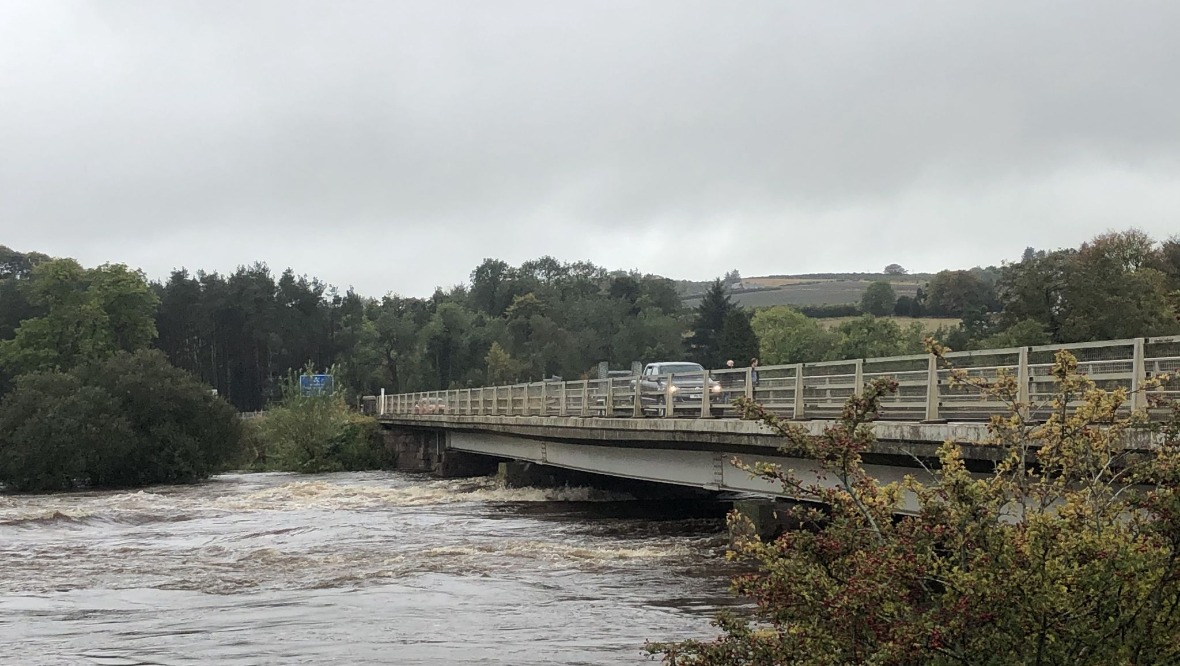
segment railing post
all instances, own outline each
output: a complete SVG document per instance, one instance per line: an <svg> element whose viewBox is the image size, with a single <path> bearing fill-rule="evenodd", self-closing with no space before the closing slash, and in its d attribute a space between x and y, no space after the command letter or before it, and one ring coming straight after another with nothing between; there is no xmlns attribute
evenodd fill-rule
<svg viewBox="0 0 1180 666"><path fill-rule="evenodd" d="M642 418L644 415L642 405L642 386L638 376L632 380L633 395L632 416L634 418Z"/></svg>
<svg viewBox="0 0 1180 666"><path fill-rule="evenodd" d="M1023 417L1028 418L1030 413L1031 385L1032 378L1030 373L1029 360L1029 347L1026 346L1019 348L1018 355L1017 380L1018 384L1017 391L1017 401L1020 405L1019 411Z"/></svg>
<svg viewBox="0 0 1180 666"><path fill-rule="evenodd" d="M378 415L385 415L385 404L386 398L385 393L385 389L381 387L380 392L378 410Z"/></svg>
<svg viewBox="0 0 1180 666"><path fill-rule="evenodd" d="M702 375L702 383L701 406L700 418L707 418L711 417L711 372L705 369Z"/></svg>
<svg viewBox="0 0 1180 666"><path fill-rule="evenodd" d="M559 398L559 414L562 418L568 416L568 382L563 381L559 386L560 395Z"/></svg>
<svg viewBox="0 0 1180 666"><path fill-rule="evenodd" d="M583 380L581 403L581 416L586 417L590 416L589 407L589 386L590 380L588 379Z"/></svg>
<svg viewBox="0 0 1180 666"><path fill-rule="evenodd" d="M1133 367L1131 381L1131 389L1130 406L1133 411L1148 407L1144 388L1147 378L1145 359L1145 338L1140 337L1134 340L1133 349Z"/></svg>
<svg viewBox="0 0 1180 666"><path fill-rule="evenodd" d="M805 413L804 390L804 363L797 363L795 367L795 384L792 419L797 420L802 420L806 418Z"/></svg>
<svg viewBox="0 0 1180 666"><path fill-rule="evenodd" d="M606 390L606 402L604 406L604 416L610 417L614 417L614 381L608 376L605 380L607 385Z"/></svg>
<svg viewBox="0 0 1180 666"><path fill-rule="evenodd" d="M675 416L674 395L673 386L675 386L674 382L675 374L670 374L665 385L664 398L665 403L664 416L666 418L671 418Z"/></svg>
<svg viewBox="0 0 1180 666"><path fill-rule="evenodd" d="M493 404L493 415L500 416L499 397L499 387L493 387L493 394L492 398Z"/></svg>
<svg viewBox="0 0 1180 666"><path fill-rule="evenodd" d="M539 413L543 417L548 416L548 382L543 379L541 384L540 399L541 403Z"/></svg>
<svg viewBox="0 0 1180 666"><path fill-rule="evenodd" d="M854 384L854 395L858 397L864 394L863 363L864 359L855 359Z"/></svg>
<svg viewBox="0 0 1180 666"><path fill-rule="evenodd" d="M934 422L940 420L939 410L940 406L940 398L938 368L938 359L936 355L930 353L928 361L926 406L924 422Z"/></svg>
<svg viewBox="0 0 1180 666"><path fill-rule="evenodd" d="M753 400L755 396L754 392L753 377L753 368L748 366L745 370L744 393L747 399Z"/></svg>

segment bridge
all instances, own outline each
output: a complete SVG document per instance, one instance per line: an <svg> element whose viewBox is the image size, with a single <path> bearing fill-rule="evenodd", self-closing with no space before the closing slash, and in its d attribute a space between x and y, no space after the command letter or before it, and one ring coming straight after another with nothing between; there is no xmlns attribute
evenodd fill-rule
<svg viewBox="0 0 1180 666"><path fill-rule="evenodd" d="M365 410L374 413L399 443L400 450L439 467L448 453L459 452L516 462L503 466L508 476L536 465L654 482L778 497L782 490L731 465L732 458L781 464L806 480L829 483L813 461L783 456L777 449L783 441L759 422L740 419L731 401L740 395L758 401L768 410L818 434L838 416L845 402L874 378L892 377L899 383L898 393L885 399L875 430L879 443L865 458L867 471L884 483L920 472L945 440L963 443L966 460L982 472L989 469L998 452L980 444L987 437L986 423L992 415L1007 413L1007 406L971 387L951 384L948 363L974 377L993 378L1005 372L1017 377L1021 402L1029 404L1032 417L1044 414L1055 387L1051 371L1055 353L1065 348L1078 358L1080 371L1108 390L1121 386L1132 392L1127 411L1148 406L1143 387L1149 378L1180 370L1180 336L949 353L945 363L929 354L708 371L660 377L658 382L629 377L550 381L365 397ZM1172 382L1153 390L1163 396L1180 398L1180 383ZM1136 433L1129 446L1149 445L1147 433Z"/></svg>

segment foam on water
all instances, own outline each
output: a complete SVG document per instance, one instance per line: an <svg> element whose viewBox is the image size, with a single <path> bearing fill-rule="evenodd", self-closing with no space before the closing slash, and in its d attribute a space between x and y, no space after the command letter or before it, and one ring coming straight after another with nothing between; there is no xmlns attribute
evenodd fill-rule
<svg viewBox="0 0 1180 666"><path fill-rule="evenodd" d="M613 518L613 503L629 497L585 488L503 489L493 479L435 480L420 476L371 473L302 477L288 474L230 475L202 484L143 490L0 497L0 615L0 656L19 645L23 655L49 655L48 663L87 663L81 652L172 663L161 655L192 655L198 662L263 663L344 659L353 663L382 663L399 654L398 650L358 660L355 649L366 641L386 642L392 629L429 634L455 620L457 633L442 647L423 647L430 663L487 663L488 649L470 649L472 640L498 646L505 620L519 621L528 641L545 640L548 631L580 636L593 631L605 645L637 622L665 621L668 588L690 608L709 607L684 586L725 590L724 563L716 558L720 522L697 518L675 521ZM363 630L364 622L339 620L360 606L366 610L359 617L389 618L335 652L284 651L305 638L310 625L327 637ZM270 631L251 632L253 622L300 627L282 646L271 643ZM569 657L582 663L619 663L619 654L596 647ZM246 647L236 661L219 650L216 636L231 630ZM639 604L625 613L601 613L594 598ZM207 629L211 643L195 648L184 636ZM509 650L501 663L530 663L526 655ZM153 652L141 652L144 641L159 643ZM626 653L637 656L642 633ZM239 618L223 628L219 616ZM707 614L692 624L707 627Z"/></svg>
<svg viewBox="0 0 1180 666"><path fill-rule="evenodd" d="M292 510L310 508L339 509L361 509L385 506L394 507L408 507L471 502L597 502L618 501L632 499L629 495L582 487L547 488L503 488L493 478L485 478L426 482L419 485L392 487L364 486L346 486L326 481L296 481L258 491L242 497L226 497L217 502L218 507L239 510Z"/></svg>

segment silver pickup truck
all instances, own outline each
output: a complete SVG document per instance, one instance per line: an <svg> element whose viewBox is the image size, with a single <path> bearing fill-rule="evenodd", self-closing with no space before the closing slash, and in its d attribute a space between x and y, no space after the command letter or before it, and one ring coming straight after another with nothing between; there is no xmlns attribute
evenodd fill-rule
<svg viewBox="0 0 1180 666"><path fill-rule="evenodd" d="M673 404L673 410L699 408L702 401L702 390L710 390L714 413L719 413L722 406L722 388L720 383L710 378L706 387L703 381L706 373L703 367L699 363L682 362L662 362L650 363L645 366L638 380L641 393L641 403L644 410L662 416L667 408L667 396L671 393Z"/></svg>

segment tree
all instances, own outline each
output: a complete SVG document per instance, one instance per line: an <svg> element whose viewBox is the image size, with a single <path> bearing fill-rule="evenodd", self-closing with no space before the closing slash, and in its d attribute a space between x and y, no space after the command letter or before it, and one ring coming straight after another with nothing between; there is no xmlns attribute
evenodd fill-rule
<svg viewBox="0 0 1180 666"><path fill-rule="evenodd" d="M22 321L11 339L0 341L0 365L14 375L30 372L71 369L86 361L108 356L118 351L133 351L145 347L156 335L154 316L157 299L141 273L131 271L122 265L104 265L88 271L71 258L40 262L29 274L30 301L45 314Z"/></svg>
<svg viewBox="0 0 1180 666"><path fill-rule="evenodd" d="M1099 235L1076 250L1061 250L1048 253L1038 252L1018 263L1004 266L997 284L999 301L1002 306L1001 323L1006 327L1021 321L1032 320L1042 324L1054 342L1073 342L1170 334L1178 331L1172 284L1166 272L1167 260L1162 250L1140 231L1131 231Z"/></svg>
<svg viewBox="0 0 1180 666"><path fill-rule="evenodd" d="M715 279L705 293L696 309L696 314L692 328L692 336L690 340L690 355L692 359L707 368L717 368L724 364L725 359L720 346L720 337L727 318L735 307L731 300L728 292L721 279Z"/></svg>
<svg viewBox="0 0 1180 666"><path fill-rule="evenodd" d="M997 284L997 289L1004 325L1012 325L1019 321L1031 320L1041 322L1053 341L1062 341L1062 319L1068 307L1066 291L1075 266L1075 250L1063 250L1051 253L1040 253L1028 256L1019 263L1006 265Z"/></svg>
<svg viewBox="0 0 1180 666"><path fill-rule="evenodd" d="M490 386L505 385L516 383L522 370L520 362L512 358L504 348L497 342L493 342L485 358L487 368L486 373L486 385Z"/></svg>
<svg viewBox="0 0 1180 666"><path fill-rule="evenodd" d="M1051 341L1048 333L1043 324L1033 320L1024 320L986 337L979 341L975 346L980 349L998 349L1049 344Z"/></svg>
<svg viewBox="0 0 1180 666"><path fill-rule="evenodd" d="M861 308L863 312L877 316L886 316L892 314L897 300L892 286L886 281L878 281L871 284L866 290L862 297Z"/></svg>
<svg viewBox="0 0 1180 666"><path fill-rule="evenodd" d="M139 486L158 483L190 482L202 479L221 469L239 450L242 424L235 410L187 373L170 365L161 352L142 350L133 354L124 352L80 366L71 373L45 372L22 375L13 391L0 402L0 482L13 490L42 491L86 487Z"/></svg>
<svg viewBox="0 0 1180 666"><path fill-rule="evenodd" d="M816 321L786 306L776 306L755 312L751 324L760 342L760 360L766 364L784 364L821 361L832 353L839 341L839 336L825 329Z"/></svg>
<svg viewBox="0 0 1180 666"><path fill-rule="evenodd" d="M890 319L878 318L871 315L864 316L841 323L835 330L840 339L834 349L828 356L829 360L883 357L920 352L922 341L921 323L915 322L909 327L905 329Z"/></svg>
<svg viewBox="0 0 1180 666"><path fill-rule="evenodd" d="M511 279L511 267L504 261L487 258L471 272L471 280L470 296L472 309L496 316L501 315L511 303L512 297L510 286Z"/></svg>
<svg viewBox="0 0 1180 666"><path fill-rule="evenodd" d="M433 386L439 388L450 388L452 381L459 379L470 364L467 354L470 350L467 343L474 321L472 313L460 303L444 302L439 306L427 325L422 331L427 361L433 368Z"/></svg>
<svg viewBox="0 0 1180 666"><path fill-rule="evenodd" d="M1061 351L1051 369L1057 385L1044 422L1029 422L1015 375L1003 373L993 382L952 371L953 383L1008 402L1013 416L992 421L990 445L1000 461L993 472L974 477L967 469L959 446L949 442L938 449L939 466L899 483L881 485L865 472L861 458L874 447L871 423L883 397L897 390L895 380L875 379L848 402L840 421L817 437L743 399L744 411L784 437L784 450L817 461L832 484L825 486L798 478L793 471L765 463L739 466L782 486L784 494L824 505L801 504L788 511L795 527L773 542L761 542L736 515L730 522L739 539L732 555L757 569L734 580L734 590L756 602L753 618L719 616L720 638L648 645L671 666L885 664L1038 664L1042 665L1178 663L1180 656L1180 424L1175 417L1158 431L1158 444L1151 453L1126 448L1132 421L1119 414L1128 395L1125 389L1103 390L1079 373L1073 356ZM910 510L899 512L907 496Z"/></svg>
<svg viewBox="0 0 1180 666"><path fill-rule="evenodd" d="M893 313L896 316L909 317L918 317L922 316L922 308L916 298L906 295L898 296L894 304Z"/></svg>
<svg viewBox="0 0 1180 666"><path fill-rule="evenodd" d="M28 277L36 266L51 259L47 256L38 252L23 253L13 250L4 245L0 245L0 280L15 279L22 279Z"/></svg>
<svg viewBox="0 0 1180 666"><path fill-rule="evenodd" d="M1155 267L1159 263L1153 242L1140 231L1131 231L1101 235L1082 246L1076 256L1065 291L1067 308L1062 311L1060 335L1063 341L1081 341L1171 334L1178 331L1175 312L1170 303L1167 276Z"/></svg>
<svg viewBox="0 0 1180 666"><path fill-rule="evenodd" d="M907 269L896 263L888 264L884 269L884 273L888 275L904 275L908 274Z"/></svg>
<svg viewBox="0 0 1180 666"><path fill-rule="evenodd" d="M300 375L319 374L310 365L299 372L291 371L281 384L282 398L268 408L261 418L250 423L255 447L246 463L256 468L307 473L376 469L389 466L392 462L390 454L383 445L376 419L351 411L343 400L343 391L338 387L331 391L319 393L305 393L300 386ZM323 374L338 375L338 369L328 367Z"/></svg>
<svg viewBox="0 0 1180 666"><path fill-rule="evenodd" d="M720 347L721 355L727 359L735 359L743 365L759 355L759 341L751 325L750 315L736 307L727 317L720 336Z"/></svg>
<svg viewBox="0 0 1180 666"><path fill-rule="evenodd" d="M995 295L990 286L970 271L953 271L945 270L936 274L931 280L926 289L926 312L934 316L961 317L967 310L976 309L989 312L994 305Z"/></svg>
<svg viewBox="0 0 1180 666"><path fill-rule="evenodd" d="M0 404L0 480L11 490L23 492L41 492L73 488L86 478L90 462L101 457L113 447L132 440L134 436L129 423L120 413L113 397L101 388L83 386L76 376L66 373L49 372L24 375L18 379L15 388Z"/></svg>

